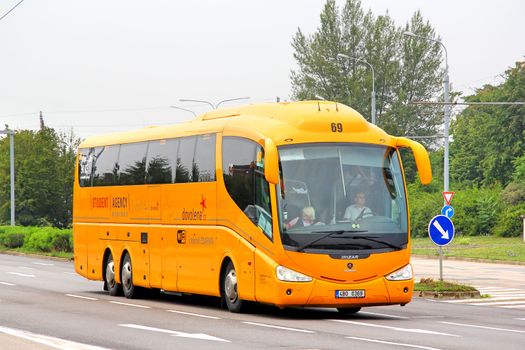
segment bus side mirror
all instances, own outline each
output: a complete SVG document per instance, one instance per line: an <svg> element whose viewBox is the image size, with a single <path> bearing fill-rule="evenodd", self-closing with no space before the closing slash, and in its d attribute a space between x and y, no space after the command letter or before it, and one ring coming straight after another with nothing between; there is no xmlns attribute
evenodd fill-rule
<svg viewBox="0 0 525 350"><path fill-rule="evenodd" d="M402 137L398 137L396 143L396 147L408 147L411 149L415 159L421 183L425 185L430 183L432 180L432 175L431 166L428 153L423 146L419 143L415 141Z"/></svg>
<svg viewBox="0 0 525 350"><path fill-rule="evenodd" d="M266 181L271 184L279 184L278 155L277 148L275 144L272 139L266 137L265 142L265 165L264 163L265 175Z"/></svg>

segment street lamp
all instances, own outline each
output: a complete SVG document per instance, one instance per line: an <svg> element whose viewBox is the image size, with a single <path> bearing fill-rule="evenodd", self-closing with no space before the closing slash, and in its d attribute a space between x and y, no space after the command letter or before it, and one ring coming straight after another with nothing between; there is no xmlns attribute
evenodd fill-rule
<svg viewBox="0 0 525 350"><path fill-rule="evenodd" d="M8 134L10 138L10 184L11 190L10 197L11 201L10 205L11 215L10 220L11 218L11 226L15 226L15 188L14 165L14 131L10 130L6 128L5 130L0 130L0 134Z"/></svg>
<svg viewBox="0 0 525 350"><path fill-rule="evenodd" d="M193 111L182 107L171 105L170 108L178 109L192 113L194 116L195 117L197 116L195 112Z"/></svg>
<svg viewBox="0 0 525 350"><path fill-rule="evenodd" d="M338 53L337 56L339 58L344 58L348 60L352 59L353 60L363 63L369 66L371 70L372 74L372 83L371 104L371 118L372 124L376 124L376 103L375 82L375 78L374 69L372 65L368 62L364 60L359 58L353 57L340 53Z"/></svg>
<svg viewBox="0 0 525 350"><path fill-rule="evenodd" d="M191 102L204 103L209 105L213 108L211 109L217 109L222 103L227 102L239 100L249 99L251 97L237 97L239 98L234 98L222 100L215 104L214 104L211 102L203 100L187 99L179 99L180 102Z"/></svg>
<svg viewBox="0 0 525 350"><path fill-rule="evenodd" d="M409 31L405 31L404 35L411 37L417 38L437 43L441 45L445 53L445 61L444 84L444 153L444 192L448 192L449 188L449 101L449 87L448 64L448 56L446 48L442 42L438 40L417 35ZM440 276L440 280L443 281L443 257L442 246L439 246L439 250Z"/></svg>
<svg viewBox="0 0 525 350"><path fill-rule="evenodd" d="M448 56L446 48L442 42L438 40L417 35L409 31L405 31L404 35L411 37L417 38L437 43L441 45L444 51L445 55L444 89L444 152L444 192L449 192L449 127L450 109L449 105L450 101L449 92L449 86L448 63Z"/></svg>

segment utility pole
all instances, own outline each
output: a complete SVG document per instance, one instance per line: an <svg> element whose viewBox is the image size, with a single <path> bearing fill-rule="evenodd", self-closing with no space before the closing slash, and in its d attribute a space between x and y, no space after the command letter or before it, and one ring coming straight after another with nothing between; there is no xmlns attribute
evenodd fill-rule
<svg viewBox="0 0 525 350"><path fill-rule="evenodd" d="M10 141L10 190L11 188L10 195L10 208L11 212L10 218L11 226L15 226L15 187L14 154L14 132L6 127L6 130L0 130L0 134L5 134L9 135Z"/></svg>

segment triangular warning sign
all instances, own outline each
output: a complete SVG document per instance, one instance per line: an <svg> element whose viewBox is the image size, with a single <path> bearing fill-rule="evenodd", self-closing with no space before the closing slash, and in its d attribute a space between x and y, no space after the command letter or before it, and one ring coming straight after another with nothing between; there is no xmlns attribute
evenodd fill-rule
<svg viewBox="0 0 525 350"><path fill-rule="evenodd" d="M450 205L450 203L454 194L454 192L442 192L443 197L447 205Z"/></svg>

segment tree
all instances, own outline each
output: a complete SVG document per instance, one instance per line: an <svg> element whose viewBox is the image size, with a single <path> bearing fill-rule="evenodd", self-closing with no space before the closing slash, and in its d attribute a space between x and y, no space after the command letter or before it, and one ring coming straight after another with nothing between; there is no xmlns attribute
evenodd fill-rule
<svg viewBox="0 0 525 350"><path fill-rule="evenodd" d="M354 59L344 60L336 58L338 53L369 62L374 67L377 99L377 124L391 134L402 135L432 135L436 133L441 123L442 110L428 106L408 104L412 101L427 100L438 97L441 91L443 71L440 67L442 57L440 44L434 42L404 36L403 32L408 30L424 38L439 40L429 23L424 21L420 13L416 12L408 23L403 27L396 26L389 13L376 17L369 11L365 15L359 0L347 0L340 13L334 0L328 0L320 16L320 25L316 32L307 36L299 28L293 39L294 56L299 68L291 72L293 97L300 100L322 98L342 102L354 108L370 120L372 77L368 66Z"/></svg>
<svg viewBox="0 0 525 350"><path fill-rule="evenodd" d="M42 128L38 131L23 130L15 132L15 171L16 217L17 223L24 225L44 225L49 224L59 227L70 227L72 215L72 194L75 158L75 151L79 141L71 134L58 134L51 128L45 127L42 122ZM0 143L0 219L6 223L10 216L9 141L5 137Z"/></svg>
<svg viewBox="0 0 525 350"><path fill-rule="evenodd" d="M498 182L505 186L513 180L517 181L521 178L525 168L523 160L525 147L525 107L521 105L483 105L467 107L457 118L452 129L454 137L454 141L451 146L451 175L455 180L477 186ZM517 62L514 68L507 70L505 74L505 81L498 86L486 85L477 91L475 95L470 96L465 99L471 102L512 102L525 100L525 62Z"/></svg>

